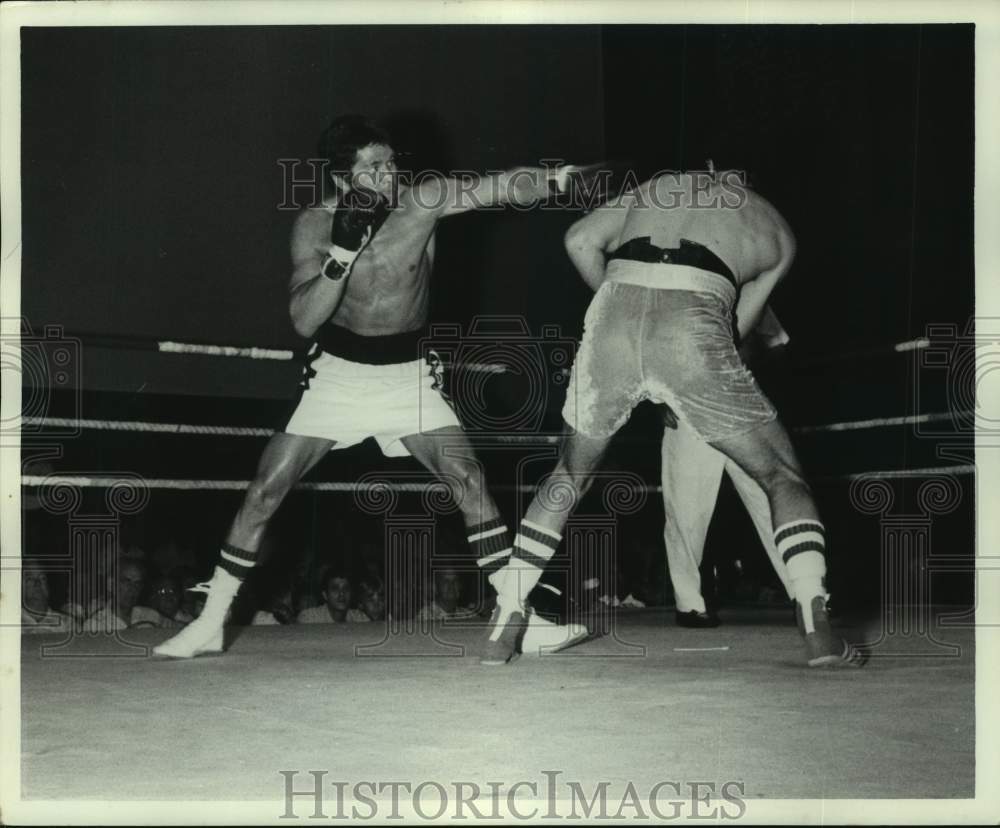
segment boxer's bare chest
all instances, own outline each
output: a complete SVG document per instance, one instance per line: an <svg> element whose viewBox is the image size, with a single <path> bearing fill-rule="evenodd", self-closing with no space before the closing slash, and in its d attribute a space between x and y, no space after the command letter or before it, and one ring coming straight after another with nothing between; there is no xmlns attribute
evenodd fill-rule
<svg viewBox="0 0 1000 828"><path fill-rule="evenodd" d="M425 323L429 304L429 290L435 246L434 222L403 208L393 211L355 263L341 303L331 319L360 333L386 333L411 329Z"/></svg>

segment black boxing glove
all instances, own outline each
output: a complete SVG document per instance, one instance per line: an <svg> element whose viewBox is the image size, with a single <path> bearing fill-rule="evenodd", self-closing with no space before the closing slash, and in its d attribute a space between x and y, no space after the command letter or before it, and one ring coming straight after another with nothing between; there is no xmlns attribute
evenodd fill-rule
<svg viewBox="0 0 1000 828"><path fill-rule="evenodd" d="M345 194L335 211L331 231L331 245L321 268L322 275L334 281L344 278L350 271L355 261L389 215L389 207L383 198L369 191L352 189Z"/></svg>

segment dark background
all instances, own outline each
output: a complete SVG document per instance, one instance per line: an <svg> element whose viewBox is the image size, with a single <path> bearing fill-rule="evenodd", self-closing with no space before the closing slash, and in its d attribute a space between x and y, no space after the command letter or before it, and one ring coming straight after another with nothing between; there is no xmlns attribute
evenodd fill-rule
<svg viewBox="0 0 1000 828"><path fill-rule="evenodd" d="M650 26L24 29L23 35L23 314L36 325L55 321L70 330L281 347L297 344L286 313L287 241L293 213L276 209L284 198L278 158L311 158L319 132L335 113L360 110L391 121L418 164L476 170L534 163L541 158L593 159L606 154L634 158L641 170L701 167L708 156L719 165L747 167L790 222L800 241L798 262L774 301L799 346L824 350L913 338L929 321L964 320L973 312L973 27L969 25L897 26ZM572 216L508 212L453 218L442 225L436 315L451 322L480 313L525 312L533 323L554 322L577 327L589 294L564 258L558 231Z"/></svg>
<svg viewBox="0 0 1000 828"><path fill-rule="evenodd" d="M302 346L287 317L288 235L294 213L283 210L282 158L311 158L319 132L336 113L359 110L389 121L415 166L484 170L560 158L583 161L610 156L631 158L642 174L665 168L743 167L790 222L799 240L799 258L772 303L794 341L784 367L760 373L786 420L795 424L944 410L955 398L913 353L816 364L808 360L923 336L928 323L951 323L963 331L973 312L974 29L971 25L875 26L686 26L226 27L23 29L22 37L23 315L35 331L56 323L67 331L286 348ZM441 224L433 321L469 323L477 314L522 314L534 332L549 323L576 337L590 295L561 250L561 233L579 214L532 210L462 215ZM84 348L79 368L85 415L268 425L297 380L295 365ZM150 444L141 436L89 432L65 448L65 467L134 468L140 447L149 453L145 474L182 477L249 475L260 449L207 450L196 442ZM928 437L908 427L803 437L796 442L813 479L866 470L940 465L939 450L952 436ZM626 429L612 461L657 480L659 419L652 406L643 406ZM853 513L844 482L819 492L827 513L867 524L867 545L877 544L877 520ZM338 480L384 462L371 448L325 461L318 472ZM951 543L960 552L971 544L972 500L968 491ZM728 548L748 527L729 521L717 547ZM842 571L877 562L850 548ZM916 506L908 486L896 483L903 512Z"/></svg>

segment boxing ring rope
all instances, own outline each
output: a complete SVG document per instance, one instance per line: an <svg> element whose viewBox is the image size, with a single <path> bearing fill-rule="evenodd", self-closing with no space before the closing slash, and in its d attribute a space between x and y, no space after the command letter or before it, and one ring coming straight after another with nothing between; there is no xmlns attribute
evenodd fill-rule
<svg viewBox="0 0 1000 828"><path fill-rule="evenodd" d="M22 422L26 425L59 428L74 428L115 431L242 437L270 437L275 431L264 428L146 422L45 417L25 417ZM847 431L944 421L974 416L973 410L955 411L862 420L789 428L794 433L815 433ZM490 437L501 442L520 443L558 443L561 437L545 435L511 435L497 434Z"/></svg>
<svg viewBox="0 0 1000 828"><path fill-rule="evenodd" d="M167 354L198 355L272 361L292 361L304 358L308 349L291 350L262 348L256 346L226 345L184 342L168 340L154 340L128 336L81 334L66 332L66 338L77 340L86 347L119 350L153 351ZM463 366L464 369L484 373L503 373L507 370L506 366L496 364L476 363L468 363Z"/></svg>
<svg viewBox="0 0 1000 828"><path fill-rule="evenodd" d="M131 336L65 334L88 347L152 351L171 354L188 354L257 360L291 361L306 355L303 351L145 339ZM49 417L24 417L20 423L33 426L184 435L232 437L269 437L275 432L268 428ZM975 416L973 410L938 412L794 427L789 430L799 434L840 432L944 421ZM818 481L855 480L860 478L899 479L941 474L966 475L975 473L975 464L966 464L898 470L875 470L813 478ZM440 482L404 483L388 481L373 483L324 482L298 483L296 490L331 492L353 492L388 488L399 492L425 492L440 486ZM805 355L800 361L814 364L917 351L930 346L929 338L917 339L835 354ZM61 485L82 488L107 488L122 483L121 477L55 474L22 476L22 486L33 487ZM240 491L246 489L250 480L203 480L159 478L142 480L142 485L151 489ZM499 442L531 444L560 442L560 436L494 434L489 437ZM509 368L502 364L462 363L460 370L484 373L505 373ZM500 489L535 492L536 485L499 486ZM663 487L646 485L644 491L661 491Z"/></svg>
<svg viewBox="0 0 1000 828"><path fill-rule="evenodd" d="M101 335L65 332L66 338L77 340L86 347L146 351L174 354L245 358L253 360L290 361L304 357L307 349L292 350L263 348L255 346L198 343L151 339L124 335ZM845 361L921 350L930 346L930 339L923 337L896 343L880 345L849 352L802 354L799 361L811 364ZM467 363L462 366L463 370L486 373L504 373L508 370L507 366L487 363Z"/></svg>
<svg viewBox="0 0 1000 828"><path fill-rule="evenodd" d="M48 475L23 475L22 486L33 488L48 486L66 486L78 488L110 488L125 484L144 487L150 489L243 491L250 485L250 480L229 480L154 478L127 479L122 477L52 474ZM437 490L446 485L438 481L419 483L404 483L392 481L381 481L373 483L325 482L299 483L294 489L300 491L344 492L377 491L388 489L395 491L420 493ZM975 474L976 468L974 464L955 465L898 470L877 470L839 475L813 477L815 481L854 480L863 478L882 479L913 478L941 474L962 475ZM498 490L531 493L537 491L537 485L523 484L518 486L500 485L490 487ZM645 492L662 492L662 485L644 485L630 487Z"/></svg>

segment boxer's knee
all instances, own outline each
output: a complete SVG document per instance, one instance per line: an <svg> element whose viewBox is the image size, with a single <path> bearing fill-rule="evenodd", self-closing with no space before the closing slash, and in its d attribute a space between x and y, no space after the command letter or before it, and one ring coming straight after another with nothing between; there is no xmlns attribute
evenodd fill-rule
<svg viewBox="0 0 1000 828"><path fill-rule="evenodd" d="M785 501L812 500L812 491L807 482L797 473L791 470L781 470L768 478L767 484L763 487L771 499L779 498Z"/></svg>
<svg viewBox="0 0 1000 828"><path fill-rule="evenodd" d="M568 452L553 471L540 483L538 491L539 502L547 511L555 513L570 513L593 486L595 462L585 457L577 456L575 463L572 453Z"/></svg>
<svg viewBox="0 0 1000 828"><path fill-rule="evenodd" d="M537 501L547 513L569 516L576 507L586 490L582 480L577 476L566 473L562 470L558 469L541 481L537 491Z"/></svg>
<svg viewBox="0 0 1000 828"><path fill-rule="evenodd" d="M802 475L800 470L793 466L778 465L768 469L759 482L767 497L773 525L778 526L789 521L806 518L818 519L817 509L811 488Z"/></svg>
<svg viewBox="0 0 1000 828"><path fill-rule="evenodd" d="M486 492L485 476L479 464L472 460L464 458L447 457L442 459L439 469L443 480L450 490L453 500L460 510L478 509Z"/></svg>
<svg viewBox="0 0 1000 828"><path fill-rule="evenodd" d="M577 433L566 442L563 455L557 467L558 472L580 478L589 476L600 465L612 436L588 436L582 433Z"/></svg>
<svg viewBox="0 0 1000 828"><path fill-rule="evenodd" d="M769 462L761 463L750 475L760 486L772 502L776 497L781 498L794 497L798 494L806 496L812 496L809 487L801 473L797 468L775 458Z"/></svg>
<svg viewBox="0 0 1000 828"><path fill-rule="evenodd" d="M258 478L251 482L246 492L242 510L245 516L261 520L269 519L276 512L291 486L287 480L279 476Z"/></svg>

